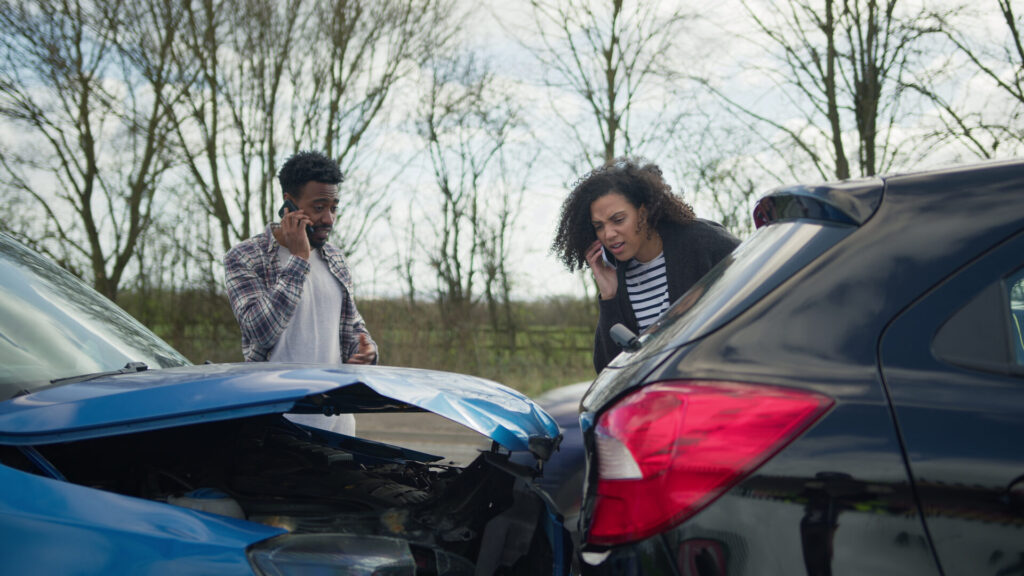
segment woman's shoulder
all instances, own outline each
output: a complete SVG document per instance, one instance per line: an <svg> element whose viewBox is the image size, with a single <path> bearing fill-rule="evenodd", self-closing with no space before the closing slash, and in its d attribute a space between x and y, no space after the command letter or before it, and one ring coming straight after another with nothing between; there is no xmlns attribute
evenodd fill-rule
<svg viewBox="0 0 1024 576"><path fill-rule="evenodd" d="M685 223L676 223L664 229L663 238L667 265L671 269L696 271L697 278L729 254L739 245L740 241L719 223L698 218Z"/></svg>
<svg viewBox="0 0 1024 576"><path fill-rule="evenodd" d="M734 246L739 244L739 240L718 222L701 218L695 218L685 222L665 222L663 228L662 235L667 236L666 240L673 240L677 239L690 242L698 241L723 242L728 243Z"/></svg>

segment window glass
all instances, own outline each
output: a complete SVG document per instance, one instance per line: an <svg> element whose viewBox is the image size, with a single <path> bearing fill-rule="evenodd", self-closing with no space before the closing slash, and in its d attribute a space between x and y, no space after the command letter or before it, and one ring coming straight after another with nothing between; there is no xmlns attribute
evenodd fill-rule
<svg viewBox="0 0 1024 576"><path fill-rule="evenodd" d="M1024 365L1024 268L1008 279L1008 284L1010 308L1011 342L1015 360L1018 365Z"/></svg>
<svg viewBox="0 0 1024 576"><path fill-rule="evenodd" d="M856 227L802 220L776 223L759 229L713 268L647 329L641 339L646 350L656 353L702 336L726 323L854 231ZM634 360L645 357L641 354L635 356Z"/></svg>
<svg viewBox="0 0 1024 576"><path fill-rule="evenodd" d="M0 236L0 400L49 385L52 380L90 373L120 369L130 362L143 362L153 369L188 365L189 361L118 307L70 274L12 239Z"/></svg>

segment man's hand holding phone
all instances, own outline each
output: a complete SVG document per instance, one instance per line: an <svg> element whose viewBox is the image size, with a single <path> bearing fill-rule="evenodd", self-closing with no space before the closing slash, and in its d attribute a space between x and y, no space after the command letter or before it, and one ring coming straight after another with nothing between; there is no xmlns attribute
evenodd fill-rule
<svg viewBox="0 0 1024 576"><path fill-rule="evenodd" d="M617 292L618 284L614 258L613 256L610 262L604 252L604 248L599 239L595 240L588 248L585 254L585 258L588 264L591 269L600 292L600 299L607 300L614 298Z"/></svg>
<svg viewBox="0 0 1024 576"><path fill-rule="evenodd" d="M308 260L310 255L311 248L309 237L313 228L311 219L289 199L285 199L284 204L278 212L281 217L279 242L289 250L295 256Z"/></svg>

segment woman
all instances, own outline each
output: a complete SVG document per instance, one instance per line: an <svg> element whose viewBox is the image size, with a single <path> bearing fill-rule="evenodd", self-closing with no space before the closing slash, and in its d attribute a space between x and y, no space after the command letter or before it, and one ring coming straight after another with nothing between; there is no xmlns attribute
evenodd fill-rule
<svg viewBox="0 0 1024 576"><path fill-rule="evenodd" d="M552 249L571 272L582 268L585 261L593 272L600 294L600 311L593 356L595 369L599 372L622 350L610 337L610 327L619 322L639 334L700 278L738 245L739 241L719 224L695 217L692 207L673 194L657 165L623 157L592 171L579 180L562 207L561 215Z"/></svg>

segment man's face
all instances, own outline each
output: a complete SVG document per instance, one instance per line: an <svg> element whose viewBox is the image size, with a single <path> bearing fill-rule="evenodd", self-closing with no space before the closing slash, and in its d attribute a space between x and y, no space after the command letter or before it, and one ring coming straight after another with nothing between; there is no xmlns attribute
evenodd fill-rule
<svg viewBox="0 0 1024 576"><path fill-rule="evenodd" d="M320 248L326 243L332 229L339 203L338 188L337 184L329 184L312 181L306 183L301 190L300 196L294 200L299 209L303 211L312 221L314 231L309 237L311 247Z"/></svg>

